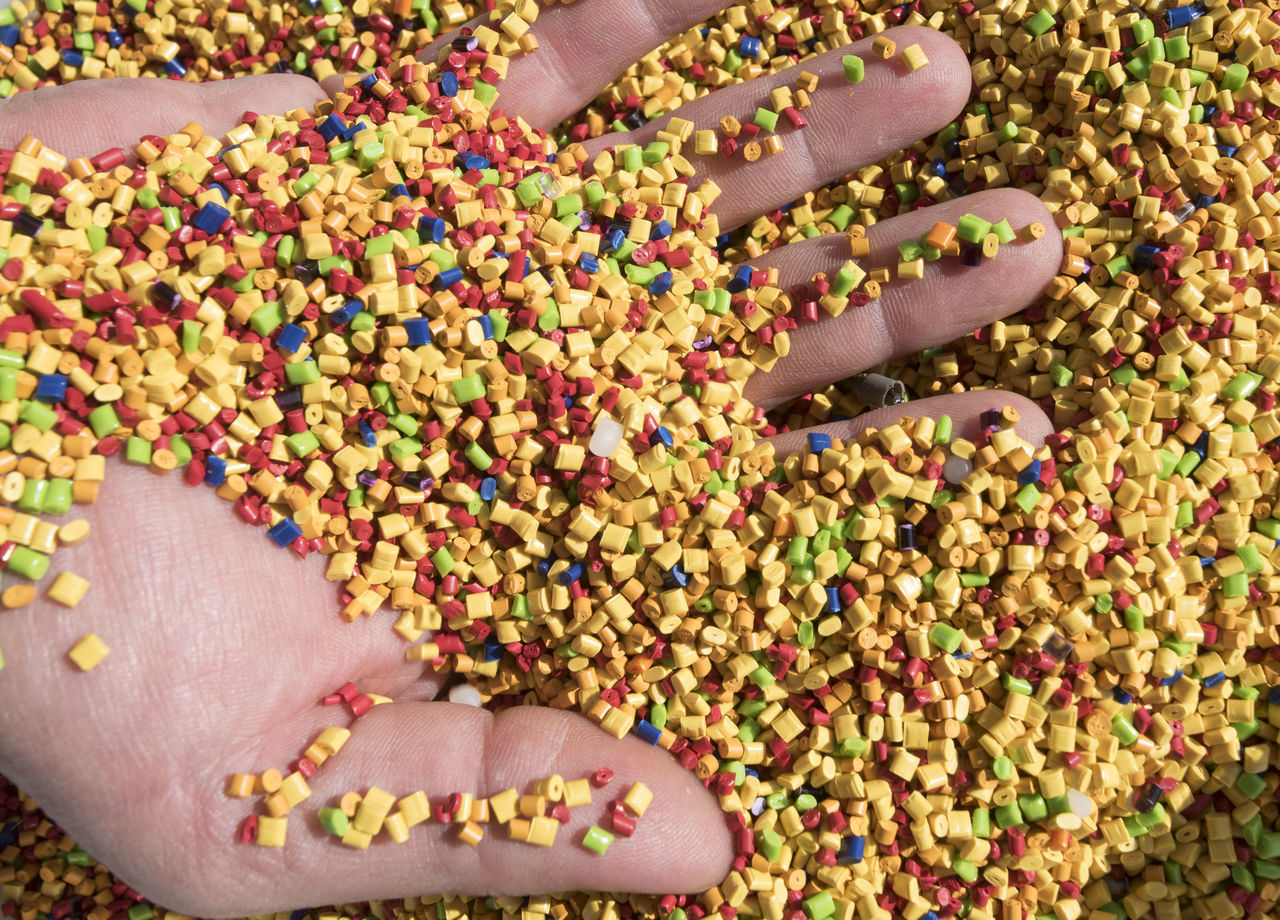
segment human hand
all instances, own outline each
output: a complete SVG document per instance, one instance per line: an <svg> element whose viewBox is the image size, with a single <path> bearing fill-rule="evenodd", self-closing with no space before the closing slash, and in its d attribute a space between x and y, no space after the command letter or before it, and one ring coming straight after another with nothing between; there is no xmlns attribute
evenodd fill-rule
<svg viewBox="0 0 1280 920"><path fill-rule="evenodd" d="M526 706L497 714L435 701L439 678L403 660L403 645L381 617L346 625L331 614L337 591L321 582L317 562L261 551L210 494L156 490L154 479L134 469L113 469L98 505L88 511L95 532L87 542L59 552L59 563L93 581L91 598L75 611L42 602L0 616L0 645L9 655L0 677L0 769L37 798L83 846L145 894L172 908L203 916L255 914L294 906L409 895L426 890L522 894L564 889L697 890L722 880L732 854L714 800L664 754L631 738L616 742L580 716ZM606 765L617 771L616 788L641 778L657 795L636 836L600 859L569 843L543 851L490 835L473 851L433 822L414 831L408 844L355 853L323 838L312 814L296 824L283 851L238 846L232 841L247 804L224 797L228 774L285 767L341 712L316 706L317 699L348 680L395 700L361 717L346 748L312 779L313 804L374 784L403 795L421 787L434 797L460 790L488 794L553 773L577 778ZM840 74L840 51L804 65L824 81L805 131L784 133L785 152L755 164L697 160L726 191L717 206L725 230L816 185L883 156L949 121L966 98L969 74L962 53L939 34L911 29L898 43L919 42L933 63L913 75L868 55L868 79L849 94ZM1061 249L1053 238L1007 248L996 261L977 269L928 268L924 281L895 283L877 303L794 334L794 352L772 374L753 377L748 395L766 405L895 355L944 341L1024 305L1054 275ZM715 4L612 4L620 39L602 51L584 40L604 3L546 9L537 27L542 51L513 63L502 103L545 128L574 110L630 59L711 12ZM880 224L871 232L874 263L901 240L968 211L1022 225L1048 216L1031 195L996 191ZM782 270L784 287L844 261L820 239L762 257ZM725 111L746 115L764 98L763 88L751 83L687 105L680 115L709 124ZM981 409L1017 401L1009 395L968 394L945 405L926 400L903 409L943 412L973 426ZM89 674L75 674L63 652L90 629L107 638L113 656ZM190 120L230 125L245 103L203 109L172 118L162 130L175 130ZM598 802L577 811L565 835L575 837L604 810ZM72 154L130 142L140 131L100 135ZM1047 420L1022 403L1030 437L1048 430ZM843 139L842 124L866 122L868 141ZM105 86L90 106L125 103ZM257 110L286 109L300 101L253 102ZM592 151L629 139L613 135L591 142ZM620 16L650 17L628 30ZM57 119L88 120L90 107ZM576 73L556 67L556 62L575 61Z"/></svg>

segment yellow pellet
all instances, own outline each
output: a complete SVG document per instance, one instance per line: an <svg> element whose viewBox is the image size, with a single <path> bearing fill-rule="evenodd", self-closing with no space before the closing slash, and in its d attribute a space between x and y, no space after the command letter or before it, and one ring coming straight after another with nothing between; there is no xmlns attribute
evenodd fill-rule
<svg viewBox="0 0 1280 920"><path fill-rule="evenodd" d="M642 817L652 801L653 793L644 783L636 781L629 789L622 801L628 810L638 817Z"/></svg>
<svg viewBox="0 0 1280 920"><path fill-rule="evenodd" d="M106 657L110 650L98 635L94 633L90 633L80 639L70 650L68 654L72 661L83 671L88 671L93 669Z"/></svg>
<svg viewBox="0 0 1280 920"><path fill-rule="evenodd" d="M67 607L76 607L84 596L90 585L87 580L71 572L65 571L59 574L48 590L47 597Z"/></svg>
<svg viewBox="0 0 1280 920"><path fill-rule="evenodd" d="M258 820L258 828L256 842L258 846L269 847L281 847L285 845L288 817L279 817L261 816Z"/></svg>

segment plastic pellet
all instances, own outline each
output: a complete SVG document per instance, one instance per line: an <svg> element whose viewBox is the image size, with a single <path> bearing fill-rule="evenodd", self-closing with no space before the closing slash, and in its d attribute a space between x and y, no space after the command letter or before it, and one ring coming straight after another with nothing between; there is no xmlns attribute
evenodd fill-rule
<svg viewBox="0 0 1280 920"><path fill-rule="evenodd" d="M288 817L281 817L258 816L256 842L258 846L269 847L284 847L286 839Z"/></svg>
<svg viewBox="0 0 1280 920"><path fill-rule="evenodd" d="M73 607L77 606L89 588L89 581L71 572L61 572L47 591L47 597L67 607Z"/></svg>
<svg viewBox="0 0 1280 920"><path fill-rule="evenodd" d="M94 668L108 655L110 650L97 634L89 633L80 639L70 650L68 654L74 664L82 671L88 671Z"/></svg>
<svg viewBox="0 0 1280 920"><path fill-rule="evenodd" d="M585 848L599 855L603 855L608 849L614 838L612 834L593 824L584 833L582 844Z"/></svg>
<svg viewBox="0 0 1280 920"><path fill-rule="evenodd" d="M865 65L862 59L855 55L844 55L842 59L845 78L847 82L856 84L862 82L865 76Z"/></svg>
<svg viewBox="0 0 1280 920"><path fill-rule="evenodd" d="M918 44L913 44L902 49L900 56L910 72L915 72L927 66L929 62L927 57Z"/></svg>
<svg viewBox="0 0 1280 920"><path fill-rule="evenodd" d="M640 782L635 782L623 797L622 802L630 812L638 818L643 816L653 799L653 793L647 786Z"/></svg>
<svg viewBox="0 0 1280 920"><path fill-rule="evenodd" d="M872 46L873 52L879 57L886 60L892 58L897 52L897 47L896 42L886 36L881 35L873 39Z"/></svg>

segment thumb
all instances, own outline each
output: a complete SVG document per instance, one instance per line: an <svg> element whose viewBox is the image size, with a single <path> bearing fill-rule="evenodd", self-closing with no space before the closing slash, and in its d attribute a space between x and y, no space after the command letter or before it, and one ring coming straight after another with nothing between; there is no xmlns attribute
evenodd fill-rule
<svg viewBox="0 0 1280 920"><path fill-rule="evenodd" d="M37 88L0 103L0 148L13 148L28 134L38 137L44 145L68 157L91 156L113 147L132 148L144 134L173 134L190 122L200 124L206 135L220 137L240 123L246 110L274 114L301 107L309 110L326 97L319 84L309 78L291 74L265 74L200 84L148 78L120 78Z"/></svg>
<svg viewBox="0 0 1280 920"><path fill-rule="evenodd" d="M730 832L715 797L668 753L631 735L617 740L581 715L541 707L519 706L498 712L444 702L395 702L376 706L353 725L350 742L310 780L311 798L287 817L287 838L283 848L238 846L243 903L236 904L230 890L217 906L222 915L287 909L302 904L341 903L411 896L425 891L500 896L525 895L573 890L649 893L700 892L722 881L733 857ZM467 845L459 835L464 822L444 823L434 810L459 791L480 799L510 790L532 795L536 781L556 774L566 781L589 778L604 767L615 774L605 787L590 786L590 802L573 806L564 825L556 821L553 845L540 846L514 839L493 807L478 845ZM346 792L366 793L372 785L399 799L422 790L434 808L428 821L409 829L407 840L397 845L380 832L366 850L350 848L320 828L318 809L335 806ZM584 833L593 825L612 832L611 803L624 797L637 780L654 794L630 837L616 836L601 856L583 846ZM226 802L245 813L245 800Z"/></svg>

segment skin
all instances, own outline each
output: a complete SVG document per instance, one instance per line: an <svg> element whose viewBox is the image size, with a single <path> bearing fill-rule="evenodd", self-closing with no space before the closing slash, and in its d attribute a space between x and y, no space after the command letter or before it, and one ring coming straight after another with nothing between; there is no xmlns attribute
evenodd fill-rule
<svg viewBox="0 0 1280 920"><path fill-rule="evenodd" d="M421 665L407 663L389 611L347 625L338 616L338 587L323 580L323 561L275 550L208 490L155 483L148 472L114 463L97 505L79 510L93 525L89 540L59 552L57 565L90 579L92 592L74 611L45 600L0 615L0 645L8 659L0 677L0 769L38 801L72 836L134 888L169 908L200 917L238 916L428 891L507 895L569 890L697 891L722 881L733 854L715 799L663 752L630 737L616 742L580 715L524 706L497 715L436 700L441 682ZM966 100L970 81L964 55L946 36L923 28L893 30L899 47L918 42L932 63L917 73L871 58L868 41L853 46L868 62L868 81L851 92L840 75L840 50L805 66L823 80L803 133L783 129L785 152L751 165L702 157L696 165L725 189L715 208L725 230L791 200L805 190L874 161L954 119ZM766 406L899 355L938 344L1025 306L1053 276L1062 252L1052 233L1036 243L1010 247L979 269L929 264L924 280L893 284L880 302L794 333L792 355L749 383L748 396ZM10 147L31 131L68 156L87 155L198 120L211 134L228 131L246 109L263 112L310 108L326 93L305 77L269 75L200 86L148 79L88 82L37 90L0 105L0 145ZM415 829L406 845L378 842L366 853L324 839L313 813L345 792L375 784L400 796L421 788L434 797L462 790L488 795L552 773L581 778L606 765L618 772L613 785L578 810L553 849L534 848L489 836L473 850L435 824ZM719 0L582 0L544 9L536 26L542 50L512 64L501 101L535 125L550 127L582 105L633 59L714 12ZM321 708L317 700L348 680L394 699L354 723L352 741L312 780L313 797L291 817L288 844L279 850L237 845L234 834L252 806L223 794L229 774L287 767L326 724L350 724L345 708ZM969 210L1019 226L1050 217L1031 194L1002 189L886 221L872 229L872 264L885 264L896 242ZM946 396L823 428L843 436L906 414L951 414L961 432L974 432L981 411L1011 403L1021 411L1023 436L1038 441L1052 428L1028 400L989 392ZM602 859L575 845L583 830L636 779L655 790L654 804L632 840L619 840ZM784 287L841 265L840 239L815 239L769 253L756 264L779 266ZM747 118L765 96L755 83L725 89L679 112L703 126L728 113ZM98 669L80 674L65 651L92 630L113 650ZM654 127L590 142L592 153L611 143L647 140ZM618 24L604 46L594 38L601 20Z"/></svg>

